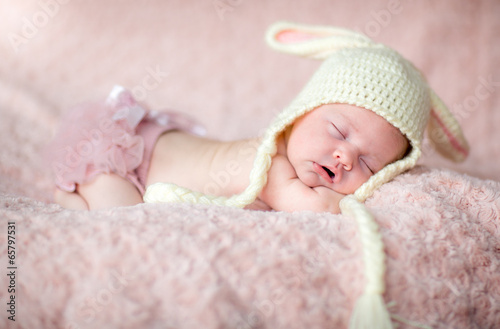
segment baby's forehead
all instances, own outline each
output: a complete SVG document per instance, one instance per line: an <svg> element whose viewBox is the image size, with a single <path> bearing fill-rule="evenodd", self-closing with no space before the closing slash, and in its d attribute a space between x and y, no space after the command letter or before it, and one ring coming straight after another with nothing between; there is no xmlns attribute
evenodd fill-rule
<svg viewBox="0 0 500 329"><path fill-rule="evenodd" d="M321 105L313 109L313 112L319 112L326 113L332 115L339 115L351 121L356 121L356 118L372 117L376 116L381 118L390 123L388 120L374 111L361 106L344 103L333 103Z"/></svg>
<svg viewBox="0 0 500 329"><path fill-rule="evenodd" d="M408 140L407 136L395 125L389 120L382 115L373 110L365 108L361 106L341 103L333 103L331 104L327 104L316 107L313 111L317 113L317 118L320 119L322 114L326 114L330 117L342 119L346 125L351 126L356 129L362 129L369 125L374 123L375 121L388 123L383 127L387 130L397 135L401 135Z"/></svg>

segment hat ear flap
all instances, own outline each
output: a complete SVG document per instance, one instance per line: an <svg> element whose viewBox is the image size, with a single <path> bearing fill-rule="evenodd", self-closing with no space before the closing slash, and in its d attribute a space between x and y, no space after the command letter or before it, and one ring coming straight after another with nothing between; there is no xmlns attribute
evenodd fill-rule
<svg viewBox="0 0 500 329"><path fill-rule="evenodd" d="M456 119L437 95L431 90L431 105L432 107L427 128L427 134L435 149L442 155L447 158L456 162L462 162L469 155L469 146Z"/></svg>
<svg viewBox="0 0 500 329"><path fill-rule="evenodd" d="M345 48L355 48L372 46L376 44L369 38L356 32L340 28L325 26L314 26L298 24L287 22L278 22L270 26L266 34L266 40L270 47L279 51L304 57L319 59L324 59L337 50Z"/></svg>

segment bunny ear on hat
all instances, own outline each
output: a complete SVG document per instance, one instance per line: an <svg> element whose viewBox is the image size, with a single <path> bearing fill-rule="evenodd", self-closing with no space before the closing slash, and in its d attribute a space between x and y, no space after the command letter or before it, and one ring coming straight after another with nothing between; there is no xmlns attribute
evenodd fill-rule
<svg viewBox="0 0 500 329"><path fill-rule="evenodd" d="M325 59L337 50L347 48L372 47L376 45L371 39L363 35L350 30L335 27L325 26L313 26L282 21L276 23L269 27L266 34L266 40L270 46L274 49L282 52L315 59Z"/></svg>
<svg viewBox="0 0 500 329"><path fill-rule="evenodd" d="M456 119L437 95L431 90L431 105L432 107L427 128L427 136L436 150L443 156L455 162L462 162L468 156L469 150L469 146Z"/></svg>

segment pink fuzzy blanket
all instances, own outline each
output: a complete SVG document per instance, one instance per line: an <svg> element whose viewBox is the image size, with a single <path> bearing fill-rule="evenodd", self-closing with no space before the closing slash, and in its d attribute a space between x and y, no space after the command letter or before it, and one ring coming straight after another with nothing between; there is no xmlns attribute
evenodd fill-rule
<svg viewBox="0 0 500 329"><path fill-rule="evenodd" d="M326 328L347 328L352 309L364 286L364 272L356 222L347 216L330 214L265 212L196 205L143 204L132 207L86 212L65 210L51 202L52 184L39 152L51 138L61 113L79 102L105 95L116 82L129 88L153 108L170 107L199 117L214 138L228 139L257 135L304 84L319 63L268 51L262 40L266 27L275 20L286 19L299 22L338 25L361 30L377 40L393 46L416 63L428 77L430 83L457 115L472 146L471 158L462 165L451 166L427 150L421 165L380 188L366 203L380 225L387 256L385 300L397 328L497 328L500 324L500 152L496 143L500 138L500 70L499 1L360 1L281 1L265 2L216 0L198 1L125 0L102 2L55 0L22 0L14 2L0 1L0 135L0 303L0 328Z"/></svg>

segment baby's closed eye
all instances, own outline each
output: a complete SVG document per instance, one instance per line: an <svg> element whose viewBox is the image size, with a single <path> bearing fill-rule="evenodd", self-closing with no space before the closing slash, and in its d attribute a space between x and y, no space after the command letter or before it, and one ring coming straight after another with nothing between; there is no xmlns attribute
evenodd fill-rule
<svg viewBox="0 0 500 329"><path fill-rule="evenodd" d="M330 131L333 136L341 139L345 139L346 137L345 133L344 133L332 122L330 125Z"/></svg>
<svg viewBox="0 0 500 329"><path fill-rule="evenodd" d="M360 158L360 162L370 171L371 175L375 174L375 171L372 166L368 164L366 160L362 158Z"/></svg>

